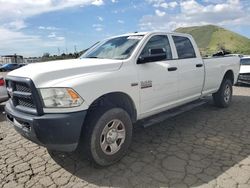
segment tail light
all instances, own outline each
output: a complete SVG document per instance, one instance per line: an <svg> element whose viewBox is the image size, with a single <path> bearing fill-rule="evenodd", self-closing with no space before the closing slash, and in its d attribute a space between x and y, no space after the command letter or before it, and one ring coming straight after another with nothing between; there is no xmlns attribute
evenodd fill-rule
<svg viewBox="0 0 250 188"><path fill-rule="evenodd" d="M5 81L2 77L0 80L0 86L4 86L5 85Z"/></svg>

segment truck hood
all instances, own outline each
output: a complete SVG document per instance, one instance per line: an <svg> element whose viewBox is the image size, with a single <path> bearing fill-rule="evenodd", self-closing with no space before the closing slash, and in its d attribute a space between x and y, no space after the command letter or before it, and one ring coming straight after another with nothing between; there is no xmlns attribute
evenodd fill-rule
<svg viewBox="0 0 250 188"><path fill-rule="evenodd" d="M37 87L43 87L48 86L48 83L54 84L58 81L63 79L66 80L75 77L83 76L94 73L103 72L109 72L117 70L122 66L122 60L99 59L72 59L70 60L50 61L50 62L30 64L21 68L15 70L10 72L7 76L22 77L29 78L33 80L33 81Z"/></svg>
<svg viewBox="0 0 250 188"><path fill-rule="evenodd" d="M250 73L250 65L241 65L240 69L240 73Z"/></svg>

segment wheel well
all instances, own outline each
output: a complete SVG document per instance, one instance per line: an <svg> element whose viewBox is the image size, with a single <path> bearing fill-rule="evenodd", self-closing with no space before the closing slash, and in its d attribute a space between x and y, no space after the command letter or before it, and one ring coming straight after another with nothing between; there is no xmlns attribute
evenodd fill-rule
<svg viewBox="0 0 250 188"><path fill-rule="evenodd" d="M119 107L125 110L130 116L133 123L137 120L137 113L136 108L132 99L131 98L131 97L124 93L120 92L112 92L114 93L109 93L102 96L97 99L90 105L89 109L91 110L95 108L108 105L116 107Z"/></svg>
<svg viewBox="0 0 250 188"><path fill-rule="evenodd" d="M225 74L223 80L226 79L228 79L232 81L232 84L234 84L234 75L232 70L228 70Z"/></svg>

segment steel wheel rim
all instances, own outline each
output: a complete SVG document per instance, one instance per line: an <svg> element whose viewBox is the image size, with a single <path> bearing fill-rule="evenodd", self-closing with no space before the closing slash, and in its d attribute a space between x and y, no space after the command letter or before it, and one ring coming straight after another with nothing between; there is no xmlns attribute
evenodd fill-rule
<svg viewBox="0 0 250 188"><path fill-rule="evenodd" d="M100 145L103 152L108 155L112 155L118 152L120 149L125 140L126 134L126 132L124 124L120 120L116 119L114 119L107 123L104 127L100 137Z"/></svg>
<svg viewBox="0 0 250 188"><path fill-rule="evenodd" d="M231 89L229 85L226 85L226 87L224 93L224 98L225 102L227 102L228 103L230 99L231 95Z"/></svg>

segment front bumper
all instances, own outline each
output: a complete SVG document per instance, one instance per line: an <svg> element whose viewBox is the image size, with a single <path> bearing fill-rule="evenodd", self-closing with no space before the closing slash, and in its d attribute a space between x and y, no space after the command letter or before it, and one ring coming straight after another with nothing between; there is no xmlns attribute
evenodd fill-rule
<svg viewBox="0 0 250 188"><path fill-rule="evenodd" d="M5 108L7 119L13 124L16 131L26 138L34 142L47 148L52 150L63 151L73 151L77 148L80 137L81 131L87 111L83 111L71 113L53 114L45 114L40 116L34 115L29 114L21 112L15 109L8 101Z"/></svg>

